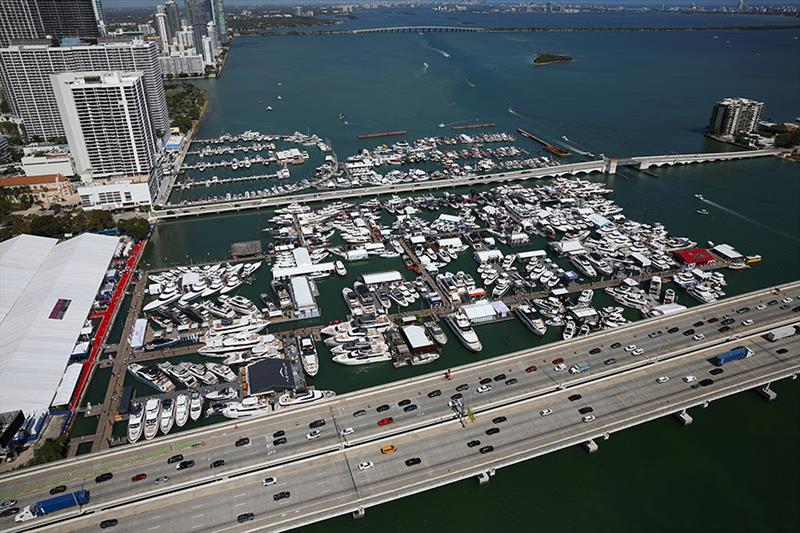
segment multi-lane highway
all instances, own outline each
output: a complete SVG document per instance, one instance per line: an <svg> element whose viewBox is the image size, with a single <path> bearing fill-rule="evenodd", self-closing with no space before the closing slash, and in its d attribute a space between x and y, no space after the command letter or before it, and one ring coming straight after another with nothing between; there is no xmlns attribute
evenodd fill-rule
<svg viewBox="0 0 800 533"><path fill-rule="evenodd" d="M46 516L21 526L51 523L64 530L94 527L105 517L121 520L119 528L186 530L190 528L213 530L235 525L239 512L255 512L254 525L278 530L342 513L476 474L484 465L487 469L576 443L661 415L666 406L672 413L681 402L730 393L799 371L797 337L770 344L760 335L781 323L799 323L800 283L782 287L778 293L767 290L692 309L679 315L640 322L627 327L455 369L449 382L439 373L339 397L327 403L207 429L0 477L0 499L15 498L23 506L48 496L50 488L64 484L71 490L87 487L93 499L84 509L94 515L61 523L62 515ZM709 376L709 357L738 344L753 345L756 357L728 364L712 385L693 389L680 378L694 372L698 381ZM458 393L477 416L463 430L446 403ZM567 365L591 361L591 371L577 375L555 370L553 361L562 357ZM177 453L196 462L194 467L178 472L166 459ZM597 419L584 424L576 409L591 406ZM495 435L483 434L497 415L507 417ZM324 419L318 438L309 441L310 423ZM397 445L395 454L381 455L378 448L389 443ZM491 380L491 391L477 393L481 380ZM94 477L109 471L113 479L97 484ZM284 489L292 495L276 503L271 498ZM274 486L260 487L267 475L279 479ZM405 467L405 461L416 456L423 462L416 467ZM578 391L584 398L574 403L564 399ZM630 354L632 344L645 350L641 357ZM0 528L12 527L14 518L2 518ZM719 332L726 315L730 315L729 330ZM362 472L357 465L370 460L375 465ZM380 427L376 422L389 416L394 422ZM246 436L250 444L238 447L233 443ZM664 384L654 382L661 374L672 378ZM210 469L211 462L224 459L223 467ZM488 444L496 448L484 455L478 451ZM164 475L170 479L156 486L152 481ZM542 418L538 411L552 408L553 414ZM148 479L132 482L133 476L145 473ZM341 437L344 428L353 428L353 434ZM482 444L467 448L469 440L479 440ZM163 514L144 511L163 507Z"/></svg>

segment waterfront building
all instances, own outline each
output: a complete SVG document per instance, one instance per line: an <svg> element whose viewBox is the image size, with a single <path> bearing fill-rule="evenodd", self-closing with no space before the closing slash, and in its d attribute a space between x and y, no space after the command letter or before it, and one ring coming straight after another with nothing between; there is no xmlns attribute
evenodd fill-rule
<svg viewBox="0 0 800 533"><path fill-rule="evenodd" d="M212 49L211 40L209 36L206 35L202 37L202 51L204 63L212 67L215 63L214 57Z"/></svg>
<svg viewBox="0 0 800 533"><path fill-rule="evenodd" d="M156 163L156 144L149 116L142 74L138 72L113 72L63 73L52 76L58 108L65 124L65 133L75 161L76 171L84 180L115 176L149 175Z"/></svg>
<svg viewBox="0 0 800 533"><path fill-rule="evenodd" d="M26 176L35 176L59 174L69 177L75 176L74 165L70 152L58 146L36 146L38 147L25 148L23 157L21 159L22 169Z"/></svg>
<svg viewBox="0 0 800 533"><path fill-rule="evenodd" d="M161 49L163 53L169 53L170 46L172 41L172 34L168 23L166 11L164 7L159 5L156 8L155 18L156 28L161 44Z"/></svg>
<svg viewBox="0 0 800 533"><path fill-rule="evenodd" d="M158 59L161 63L162 71L165 78L187 76L200 76L204 74L205 70L205 63L202 55L194 53L190 50L182 52L174 51L169 56L162 56Z"/></svg>
<svg viewBox="0 0 800 533"><path fill-rule="evenodd" d="M164 9L167 16L167 22L169 30L171 36L174 36L181 28L181 22L177 5L173 0L167 0L164 4Z"/></svg>
<svg viewBox="0 0 800 533"><path fill-rule="evenodd" d="M165 134L169 131L169 120L158 49L155 43L135 39L129 42L102 42L96 45L87 45L60 47L44 44L14 45L0 49L0 87L13 113L22 119L29 136L46 140L64 136L64 126L57 107L50 74L99 70L142 71L152 128L158 133Z"/></svg>
<svg viewBox="0 0 800 533"><path fill-rule="evenodd" d="M202 47L202 38L205 34L207 25L212 19L211 0L185 0L185 11L188 22L193 27L194 37L194 42L196 47Z"/></svg>
<svg viewBox="0 0 800 533"><path fill-rule="evenodd" d="M3 0L0 4L0 46L5 46L21 40L52 38L58 39L67 37L95 38L105 34L102 7L100 0Z"/></svg>
<svg viewBox="0 0 800 533"><path fill-rule="evenodd" d="M0 10L0 46L7 46L13 42L23 40L42 39L45 35L36 0L3 0Z"/></svg>
<svg viewBox="0 0 800 533"><path fill-rule="evenodd" d="M0 187L8 197L18 202L25 196L30 195L35 201L40 203L44 208L48 208L55 204L63 206L72 206L78 203L75 186L70 182L68 177L57 173L52 174L19 176L0 179Z"/></svg>
<svg viewBox="0 0 800 533"><path fill-rule="evenodd" d="M87 211L98 209L110 210L135 208L142 206L151 206L151 197L146 175L137 180L115 180L108 183L94 184L77 188L81 208Z"/></svg>
<svg viewBox="0 0 800 533"><path fill-rule="evenodd" d="M216 33L218 39L222 42L227 42L227 29L224 11L224 4L223 0L211 0L212 14L212 18L215 23Z"/></svg>
<svg viewBox="0 0 800 533"><path fill-rule="evenodd" d="M184 25L181 30L177 32L176 37L178 51L187 51L196 50L194 31L192 25Z"/></svg>
<svg viewBox="0 0 800 533"><path fill-rule="evenodd" d="M215 59L220 55L220 41L217 34L217 27L214 21L210 21L206 26L207 30L207 36L209 40L210 44L210 49L212 57Z"/></svg>
<svg viewBox="0 0 800 533"><path fill-rule="evenodd" d="M726 98L715 103L708 127L709 133L720 136L732 136L754 132L763 112L763 102L759 102L745 98Z"/></svg>

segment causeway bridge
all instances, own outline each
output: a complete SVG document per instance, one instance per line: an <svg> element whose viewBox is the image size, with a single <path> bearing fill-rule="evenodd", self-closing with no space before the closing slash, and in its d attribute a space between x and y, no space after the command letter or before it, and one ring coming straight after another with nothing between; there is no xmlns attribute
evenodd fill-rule
<svg viewBox="0 0 800 533"><path fill-rule="evenodd" d="M755 390L768 401L777 398L770 383L800 375L800 334L769 342L765 333L785 324L799 328L800 282L792 282L584 337L533 348L455 368L450 377L437 372L258 417L226 423L0 475L0 499L17 498L21 507L47 497L50 488L64 484L68 489L91 488L91 502L77 510L64 510L17 525L7 516L0 524L7 531L95 531L102 520L118 519L117 531L283 531L346 513L361 517L369 507L469 477L485 484L504 467L570 446L583 446L590 453L617 432L671 414L684 426L693 423L690 411L741 391ZM722 374L712 376L710 358L740 345L752 349L753 357L726 363ZM577 374L557 370L552 361L563 356L567 365L592 363L589 371ZM194 468L178 471L166 459L177 453L196 462ZM319 438L306 439L311 422L321 421ZM725 314L736 317L729 330L720 331L720 320ZM479 393L476 388L485 377L491 379L492 389ZM463 396L461 406L447 405L457 389ZM254 520L239 525L237 515L254 512ZM634 343L645 352L635 357L624 348ZM584 419L578 409L591 406L594 419ZM96 484L95 475L111 472L114 478ZM380 454L381 446L395 445L395 453ZM684 333L691 329L706 336L698 340ZM210 463L221 458L226 464L211 470ZM156 485L151 481L166 474L170 480ZM418 407L412 411L404 411L405 399ZM133 475L147 474L145 481L131 482ZM393 423L378 426L377 421L392 416ZM274 442L278 431L287 439L284 444ZM286 491L291 497L275 500L274 495ZM264 486L265 477L274 477L276 483ZM249 439L242 447L233 444L244 437ZM570 401L573 394L581 394L580 401Z"/></svg>
<svg viewBox="0 0 800 533"><path fill-rule="evenodd" d="M637 156L619 159L609 158L530 169L470 175L444 179L317 192L293 194L273 197L241 199L219 202L170 206L152 210L149 217L151 221L178 219L183 217L226 213L252 209L281 207L293 203L309 203L371 197L412 192L420 192L468 186L566 176L579 176L597 172L601 173L614 174L620 165L633 167L643 170L654 167L745 159L778 155L780 150L754 150L750 151L687 154L674 154L650 156Z"/></svg>
<svg viewBox="0 0 800 533"><path fill-rule="evenodd" d="M356 29L352 30L348 33L359 34L392 33L444 33L467 32L482 32L486 30L483 28L467 26L398 26L396 27L387 27Z"/></svg>

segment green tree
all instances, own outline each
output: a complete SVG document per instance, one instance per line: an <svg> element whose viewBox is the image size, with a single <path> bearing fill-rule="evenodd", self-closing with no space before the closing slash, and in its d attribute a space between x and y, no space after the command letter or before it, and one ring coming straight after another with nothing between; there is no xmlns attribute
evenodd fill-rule
<svg viewBox="0 0 800 533"><path fill-rule="evenodd" d="M145 238L149 235L150 229L150 223L146 219L139 217L120 220L117 225L120 232L129 235L135 239L140 240Z"/></svg>
<svg viewBox="0 0 800 533"><path fill-rule="evenodd" d="M52 215L33 216L28 227L31 234L48 237L59 237L63 235L64 231L63 227L59 219Z"/></svg>

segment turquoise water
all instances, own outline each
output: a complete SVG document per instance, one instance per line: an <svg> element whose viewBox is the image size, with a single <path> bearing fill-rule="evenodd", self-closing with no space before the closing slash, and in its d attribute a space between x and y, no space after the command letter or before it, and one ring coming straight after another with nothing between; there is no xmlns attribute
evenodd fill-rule
<svg viewBox="0 0 800 533"><path fill-rule="evenodd" d="M798 30L733 32L520 34L427 34L237 38L221 79L198 82L209 93L210 111L198 134L203 138L250 129L271 132L309 131L330 139L340 157L375 144L356 141L357 134L406 128L411 138L443 134L438 123L497 122L499 130L527 129L579 151L619 156L731 149L701 136L714 101L725 96L745 96L766 101L765 118L792 120L796 115L800 82ZM307 528L312 531L478 531L539 529L545 531L777 531L794 529L799 476L797 451L800 440L797 383L778 384L779 401L768 405L750 393L731 398L696 413L695 424L686 429L667 419L613 436L593 458L574 448L501 471L486 488L467 481L367 511L365 520L337 519ZM593 176L614 189L614 199L634 221L662 221L671 232L703 242L727 242L744 253L764 255L764 263L748 271L729 273L729 295L797 278L800 271L800 217L796 206L800 193L800 167L795 163L764 159L652 170L652 176L626 169L615 177ZM227 258L231 242L264 238L269 211L159 223L144 257L145 267ZM486 350L479 355L468 354L452 338L438 362L428 366L396 370L388 365L357 369L338 367L323 358L315 386L344 392L528 347L536 340L516 321L478 328ZM375 263L349 264L350 278L320 281L322 323L343 317L341 287L359 273L386 268ZM574 55L574 63L532 67L530 58L541 51ZM255 284L241 293L253 298L268 289L268 274L261 270ZM697 192L713 203L702 204L712 215L698 216ZM308 165L293 172L293 180L314 169ZM472 268L466 255L457 267ZM339 112L345 113L349 126L337 120ZM517 143L535 152L535 145ZM263 110L271 102L276 111Z"/></svg>

